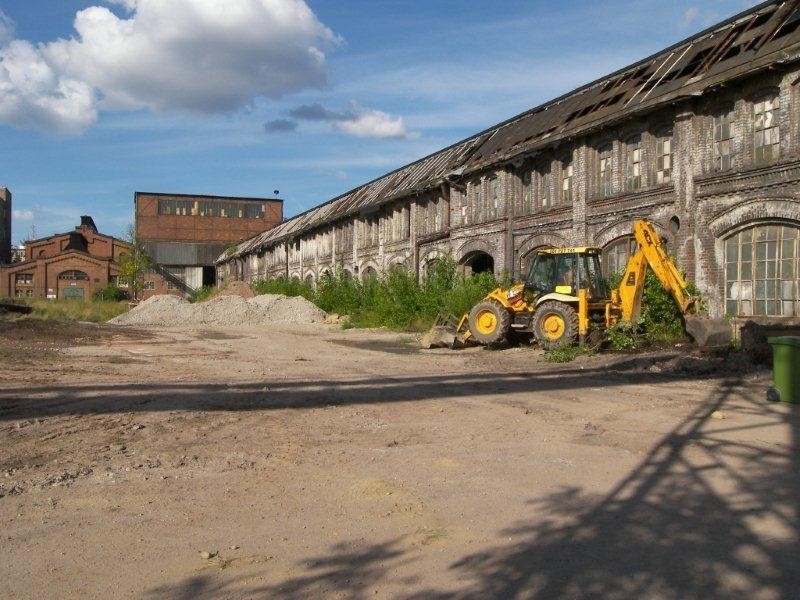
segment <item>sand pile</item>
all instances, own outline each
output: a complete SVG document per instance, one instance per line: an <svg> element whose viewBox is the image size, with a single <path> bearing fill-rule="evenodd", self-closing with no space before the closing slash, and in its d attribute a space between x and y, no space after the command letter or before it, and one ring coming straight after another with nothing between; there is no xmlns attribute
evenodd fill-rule
<svg viewBox="0 0 800 600"><path fill-rule="evenodd" d="M301 297L287 297L282 295L266 294L247 299L235 295L217 296L205 302L193 304L179 297L170 295L159 295L153 296L126 313L109 321L109 323L121 325L188 326L206 325L211 326L249 326L281 322L296 323L322 322L326 317L326 313L309 301Z"/></svg>

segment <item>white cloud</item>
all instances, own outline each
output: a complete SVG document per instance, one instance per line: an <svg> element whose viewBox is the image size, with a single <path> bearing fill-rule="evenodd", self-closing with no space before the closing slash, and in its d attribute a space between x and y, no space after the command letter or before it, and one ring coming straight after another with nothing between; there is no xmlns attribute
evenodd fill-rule
<svg viewBox="0 0 800 600"><path fill-rule="evenodd" d="M13 125L34 126L44 130L77 131L95 121L97 107L113 110L150 109L156 111L222 112L241 108L260 96L271 98L327 84L326 52L338 45L339 39L318 20L303 0L239 0L227 3L221 0L113 0L130 11L127 18L119 18L106 7L93 6L77 12L74 23L77 36L34 46L24 41L11 42L0 54L0 81L4 110L0 109L0 121ZM10 76L11 72L24 72L34 66L35 80Z"/></svg>
<svg viewBox="0 0 800 600"><path fill-rule="evenodd" d="M91 87L81 81L58 75L33 46L26 41L16 40L0 48L0 122L22 127L29 127L61 134L76 133L86 128L96 119L95 96Z"/></svg>
<svg viewBox="0 0 800 600"><path fill-rule="evenodd" d="M363 107L354 101L350 101L344 110L338 111L329 109L318 103L303 105L288 112L290 116L299 120L328 122L333 124L334 129L346 134L364 138L395 139L403 138L408 139L414 139L419 137L419 133L407 131L402 117L394 117L385 112Z"/></svg>
<svg viewBox="0 0 800 600"><path fill-rule="evenodd" d="M393 117L387 113L378 110L362 109L354 118L334 122L334 128L342 132L358 137L379 138L383 139L390 138L400 138L415 137L419 134L408 134L402 117Z"/></svg>
<svg viewBox="0 0 800 600"><path fill-rule="evenodd" d="M13 219L24 221L29 221L35 218L33 211L27 210L13 210L12 215Z"/></svg>

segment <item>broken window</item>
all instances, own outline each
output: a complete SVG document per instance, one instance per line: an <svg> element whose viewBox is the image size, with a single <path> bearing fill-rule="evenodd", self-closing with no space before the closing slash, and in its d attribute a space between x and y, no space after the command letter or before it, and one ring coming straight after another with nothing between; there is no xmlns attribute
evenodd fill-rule
<svg viewBox="0 0 800 600"><path fill-rule="evenodd" d="M791 226L769 225L759 225L740 232L725 240L726 270L726 313L730 316L776 316L791 317L800 316L800 228Z"/></svg>
<svg viewBox="0 0 800 600"><path fill-rule="evenodd" d="M608 144L598 149L599 157L599 190L600 196L604 198L611 196L613 192L612 149L612 145Z"/></svg>
<svg viewBox="0 0 800 600"><path fill-rule="evenodd" d="M551 167L548 163L547 165L542 166L539 172L540 185L539 194L539 203L541 208L547 208L552 206L552 184Z"/></svg>
<svg viewBox="0 0 800 600"><path fill-rule="evenodd" d="M734 153L733 140L733 131L734 111L729 108L714 117L714 158L715 162L714 166L715 170L720 172L730 170L733 165L733 157Z"/></svg>
<svg viewBox="0 0 800 600"><path fill-rule="evenodd" d="M779 98L777 96L763 98L754 103L754 139L755 165L765 165L777 159L779 154L779 131L778 124Z"/></svg>
<svg viewBox="0 0 800 600"><path fill-rule="evenodd" d="M636 242L632 235L627 235L610 242L603 250L603 270L606 276L610 276L620 274L625 269L628 259L636 251Z"/></svg>
<svg viewBox="0 0 800 600"><path fill-rule="evenodd" d="M665 184L672 181L673 159L672 151L673 139L673 131L671 127L660 131L657 135L656 168L656 184Z"/></svg>
<svg viewBox="0 0 800 600"><path fill-rule="evenodd" d="M20 285L27 286L33 285L33 273L16 273L15 276L15 281L16 285Z"/></svg>
<svg viewBox="0 0 800 600"><path fill-rule="evenodd" d="M482 187L482 183L480 179L477 179L470 184L471 190L472 188L471 203L472 211L475 223L483 222L484 218Z"/></svg>
<svg viewBox="0 0 800 600"><path fill-rule="evenodd" d="M527 170L523 173L522 180L523 189L522 198L521 214L531 214L533 210L533 188L532 184L533 178L533 174L531 170Z"/></svg>
<svg viewBox="0 0 800 600"><path fill-rule="evenodd" d="M488 185L487 196L487 215L491 220L497 217L499 205L499 183L497 177L492 177L487 180Z"/></svg>
<svg viewBox="0 0 800 600"><path fill-rule="evenodd" d="M636 135L629 138L626 142L625 148L626 152L626 191L635 191L641 189L643 185L642 174L642 142L641 135Z"/></svg>
<svg viewBox="0 0 800 600"><path fill-rule="evenodd" d="M573 176L573 164L571 158L565 158L561 164L561 201L564 203L572 203Z"/></svg>

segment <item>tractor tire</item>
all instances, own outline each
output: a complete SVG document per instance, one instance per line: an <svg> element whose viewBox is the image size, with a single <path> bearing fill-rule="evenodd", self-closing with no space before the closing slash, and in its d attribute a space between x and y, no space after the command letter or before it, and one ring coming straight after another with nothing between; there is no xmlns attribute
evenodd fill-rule
<svg viewBox="0 0 800 600"><path fill-rule="evenodd" d="M533 328L535 337L540 347L547 350L551 350L566 344L572 344L576 342L578 333L578 318L576 312L570 305L557 301L552 300L544 302L537 308L533 318Z"/></svg>
<svg viewBox="0 0 800 600"><path fill-rule="evenodd" d="M505 340L510 328L511 316L508 310L499 302L492 300L486 300L474 305L469 314L469 329L475 339L484 345L495 344Z"/></svg>

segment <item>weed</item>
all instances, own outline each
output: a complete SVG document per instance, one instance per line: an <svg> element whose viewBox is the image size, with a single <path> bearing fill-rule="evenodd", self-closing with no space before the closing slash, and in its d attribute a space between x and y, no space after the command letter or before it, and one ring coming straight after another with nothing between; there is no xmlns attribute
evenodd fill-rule
<svg viewBox="0 0 800 600"><path fill-rule="evenodd" d="M626 321L620 321L607 330L606 334L611 346L614 350L629 351L635 351L641 348L644 341L644 337L640 330L640 324Z"/></svg>
<svg viewBox="0 0 800 600"><path fill-rule="evenodd" d="M555 363L563 363L570 362L579 356L584 355L593 355L594 351L590 347L568 344L563 344L553 349L544 351L544 361Z"/></svg>

